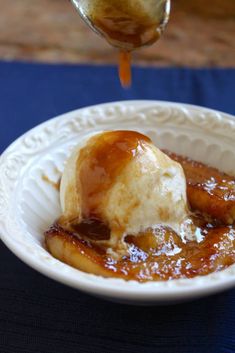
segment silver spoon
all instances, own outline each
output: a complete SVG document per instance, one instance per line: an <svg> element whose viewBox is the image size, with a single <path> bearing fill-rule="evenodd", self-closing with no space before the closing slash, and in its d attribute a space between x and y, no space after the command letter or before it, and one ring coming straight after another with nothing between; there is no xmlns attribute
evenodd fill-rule
<svg viewBox="0 0 235 353"><path fill-rule="evenodd" d="M152 44L159 39L169 19L170 7L170 0L71 0L81 16L88 25L97 33L102 36L113 46L120 50L119 67L119 76L122 86L128 88L131 84L131 51L140 47Z"/></svg>
<svg viewBox="0 0 235 353"><path fill-rule="evenodd" d="M130 51L136 48L151 44L159 38L168 22L170 10L170 0L71 0L74 5L85 22L97 33L102 36L112 45L122 50Z"/></svg>

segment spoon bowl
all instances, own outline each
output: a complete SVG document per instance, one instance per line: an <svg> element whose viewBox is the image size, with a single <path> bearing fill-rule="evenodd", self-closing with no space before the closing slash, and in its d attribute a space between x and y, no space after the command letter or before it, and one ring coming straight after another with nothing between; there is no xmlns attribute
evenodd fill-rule
<svg viewBox="0 0 235 353"><path fill-rule="evenodd" d="M168 22L170 10L170 0L71 0L81 17L90 28L103 37L113 46L123 50L129 51L143 46L150 45L159 39Z"/></svg>

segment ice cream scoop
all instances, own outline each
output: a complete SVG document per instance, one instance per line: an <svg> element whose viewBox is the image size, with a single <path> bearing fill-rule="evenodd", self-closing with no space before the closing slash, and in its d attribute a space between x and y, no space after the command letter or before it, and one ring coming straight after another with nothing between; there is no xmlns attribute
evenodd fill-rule
<svg viewBox="0 0 235 353"><path fill-rule="evenodd" d="M62 178L60 195L63 214L61 221L65 224L74 226L84 222L98 221L110 230L110 235L107 239L110 247L120 246L127 234L136 236L147 229L156 227L160 225L172 228L176 233L180 233L182 225L188 217L189 212L187 204L185 176L181 165L171 159L154 145L149 138L137 132L131 131L107 131L95 135L87 140L83 148L76 148L67 162Z"/></svg>

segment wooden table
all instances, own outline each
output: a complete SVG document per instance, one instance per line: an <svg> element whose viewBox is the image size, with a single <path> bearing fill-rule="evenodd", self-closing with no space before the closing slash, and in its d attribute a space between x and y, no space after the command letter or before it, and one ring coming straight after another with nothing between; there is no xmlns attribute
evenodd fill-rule
<svg viewBox="0 0 235 353"><path fill-rule="evenodd" d="M116 63L117 52L113 49L94 33L83 23L68 0L16 0L10 1L0 0L0 59L12 60L16 59L49 62L87 63ZM173 0L171 19L165 34L159 42L151 47L137 51L134 57L135 63L146 65L161 65L203 67L213 66L228 67L235 67L235 0Z"/></svg>

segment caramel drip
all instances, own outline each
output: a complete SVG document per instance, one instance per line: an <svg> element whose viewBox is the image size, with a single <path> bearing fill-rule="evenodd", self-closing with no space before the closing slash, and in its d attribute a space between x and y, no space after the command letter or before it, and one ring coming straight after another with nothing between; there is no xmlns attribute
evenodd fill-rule
<svg viewBox="0 0 235 353"><path fill-rule="evenodd" d="M139 2L133 3L120 0L93 0L93 4L89 13L89 20L97 31L102 34L107 41L113 46L119 49L122 48L120 52L119 77L123 87L127 87L131 85L131 51L142 46L151 45L159 39L161 30L160 16L154 16L146 11L145 7Z"/></svg>
<svg viewBox="0 0 235 353"><path fill-rule="evenodd" d="M47 175L43 174L42 173L42 177L41 175L42 180L49 184L55 189L58 191L60 190L60 186L61 178L59 178L57 182L51 180Z"/></svg>
<svg viewBox="0 0 235 353"><path fill-rule="evenodd" d="M120 81L123 87L126 88L130 87L132 82L131 65L131 53L126 51L120 51L119 68L119 75Z"/></svg>

